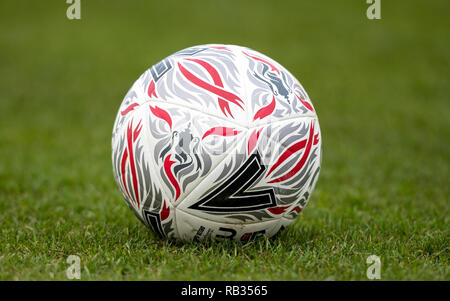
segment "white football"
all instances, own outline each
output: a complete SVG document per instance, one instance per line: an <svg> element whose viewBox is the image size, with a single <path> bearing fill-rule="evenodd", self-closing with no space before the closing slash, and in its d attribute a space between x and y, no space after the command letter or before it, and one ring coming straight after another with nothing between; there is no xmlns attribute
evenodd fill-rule
<svg viewBox="0 0 450 301"><path fill-rule="evenodd" d="M184 240L227 239L246 241L260 235L272 236L292 223L308 202L318 177L321 163L321 136L317 114L307 93L295 77L275 61L256 51L240 46L215 44L191 47L172 54L143 73L128 92L119 108L112 135L112 160L115 179L126 202L137 217L160 236Z"/></svg>

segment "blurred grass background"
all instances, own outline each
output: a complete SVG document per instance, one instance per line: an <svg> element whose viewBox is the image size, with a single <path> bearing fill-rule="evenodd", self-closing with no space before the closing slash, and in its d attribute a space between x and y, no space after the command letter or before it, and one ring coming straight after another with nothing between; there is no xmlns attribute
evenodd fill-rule
<svg viewBox="0 0 450 301"><path fill-rule="evenodd" d="M381 256L383 280L449 280L449 168L450 106L449 102L450 26L448 1L381 1L381 20L368 20L365 13L368 6L364 0L328 1L87 1L81 0L82 20L67 20L65 1L0 1L0 280L65 280L66 257L72 253L81 256L82 279L111 280L365 280L367 255ZM158 239L139 222L125 205L113 180L110 153L110 138L116 112L125 93L142 72L169 54L189 46L207 43L227 43L247 46L274 58L297 76L308 92L318 112L323 135L323 168L310 203L297 222L276 239L256 241L244 246L231 243L182 245Z"/></svg>

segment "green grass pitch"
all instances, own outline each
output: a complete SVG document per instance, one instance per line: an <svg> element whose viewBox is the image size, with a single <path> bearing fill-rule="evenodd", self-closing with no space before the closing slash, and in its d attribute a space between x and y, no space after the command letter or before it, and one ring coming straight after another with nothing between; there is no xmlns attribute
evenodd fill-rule
<svg viewBox="0 0 450 301"><path fill-rule="evenodd" d="M82 1L82 20L66 19L67 4L63 1L0 1L0 280L66 280L67 256L75 254L81 257L81 280L366 280L366 258L373 254L381 257L381 280L450 280L449 260L450 70L450 6L448 1L381 1L381 20L367 20L365 1L159 1ZM244 45L262 52L278 61L292 72L306 88L317 110L323 135L323 157L321 174L309 204L295 223L274 239L259 239L244 245L233 243L180 244L159 239L135 218L122 199L112 175L110 138L115 115L124 94L143 71L169 54L186 47L206 43L224 43Z"/></svg>

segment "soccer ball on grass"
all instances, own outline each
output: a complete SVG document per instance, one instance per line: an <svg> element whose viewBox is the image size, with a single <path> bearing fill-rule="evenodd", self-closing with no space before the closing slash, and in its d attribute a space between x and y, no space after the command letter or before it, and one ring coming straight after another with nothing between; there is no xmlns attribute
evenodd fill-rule
<svg viewBox="0 0 450 301"><path fill-rule="evenodd" d="M253 50L238 46L217 44L191 47L175 53L145 71L129 90L119 108L112 135L112 160L115 179L128 205L137 217L160 236L184 240L227 239L245 241L260 235L272 236L292 223L307 203L313 190L319 174L321 159L321 138L318 118L308 95L295 77L275 61Z"/></svg>

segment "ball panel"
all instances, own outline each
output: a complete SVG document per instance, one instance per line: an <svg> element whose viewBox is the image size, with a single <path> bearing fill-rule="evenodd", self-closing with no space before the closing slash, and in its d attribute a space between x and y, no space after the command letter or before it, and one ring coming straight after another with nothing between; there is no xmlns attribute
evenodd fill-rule
<svg viewBox="0 0 450 301"><path fill-rule="evenodd" d="M320 127L317 118L307 117L302 118L295 118L274 123L268 125L263 133L268 136L268 144L266 148L266 163L268 167L268 171L266 174L267 183L271 185L275 191L278 199L278 203L283 212L281 214L285 217L296 217L306 205L313 190L319 174L321 161L321 142Z"/></svg>
<svg viewBox="0 0 450 301"><path fill-rule="evenodd" d="M247 126L247 113L241 76L236 59L237 55L232 49L225 46L203 45L185 49L175 53L148 69L140 78L141 86L147 99L156 98L172 103L177 104L226 119L243 126Z"/></svg>
<svg viewBox="0 0 450 301"><path fill-rule="evenodd" d="M314 108L306 92L296 78L286 69L278 63L270 58L254 50L239 46L241 55L245 58L243 69L244 79L247 91L249 123L253 126L277 121L288 118L310 116L316 116Z"/></svg>
<svg viewBox="0 0 450 301"><path fill-rule="evenodd" d="M275 217L266 210L267 208L276 207L276 198L271 188L261 185L264 176L265 166L262 161L261 155L255 151L256 139L256 135L246 131L245 138L239 141L235 148L229 150L228 155L220 162L216 168L211 170L209 174L184 200L179 206L180 209L190 214L206 219L232 224L262 222L260 221L270 220Z"/></svg>
<svg viewBox="0 0 450 301"><path fill-rule="evenodd" d="M284 215L291 216L298 214L305 205L313 187L312 182L317 176L320 164L320 135L318 121L314 118L297 118L287 121L279 122L248 130L243 140L238 142L237 148L230 149L229 154L184 200L178 207L190 214L203 218L232 224L258 222L280 218Z"/></svg>
<svg viewBox="0 0 450 301"><path fill-rule="evenodd" d="M136 216L144 223L162 237L167 237L174 236L173 213L173 209L168 198L161 187L155 168L151 161L149 154L153 152L153 147L149 143L147 132L148 124L148 113L146 109L146 102L138 106L123 119L123 126L118 128L112 140L112 149L113 171L116 182L127 204Z"/></svg>
<svg viewBox="0 0 450 301"><path fill-rule="evenodd" d="M152 161L163 188L169 196L169 200L174 206L178 206L183 200L196 186L200 185L202 180L222 161L228 152L245 134L246 130L222 119L190 109L157 100L150 100L146 105L148 125L144 130L148 138L151 150L148 154Z"/></svg>

